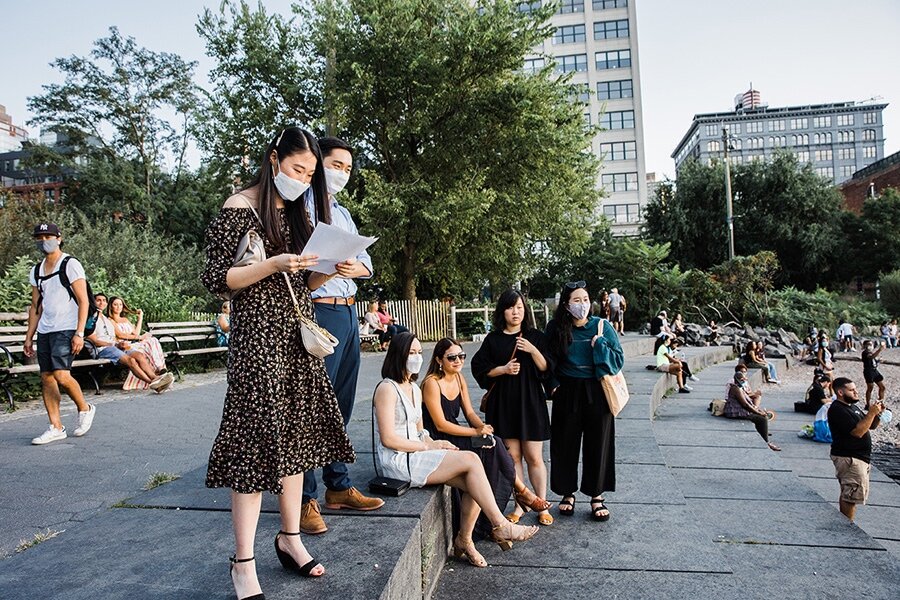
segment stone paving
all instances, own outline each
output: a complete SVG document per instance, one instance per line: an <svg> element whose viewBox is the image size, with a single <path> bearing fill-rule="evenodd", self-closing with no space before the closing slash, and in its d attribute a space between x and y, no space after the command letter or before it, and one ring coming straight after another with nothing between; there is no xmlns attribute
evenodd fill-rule
<svg viewBox="0 0 900 600"><path fill-rule="evenodd" d="M834 506L837 490L825 445L798 439L794 432L811 417L788 413L793 398L778 398L777 388L767 387L766 403L780 412L772 436L785 452L771 453L749 423L710 417L704 406L723 392L732 363L705 368L693 394L671 396L658 409L651 396L660 376L643 368L653 358L633 356L625 362L633 399L617 422L617 491L608 495L613 519L603 524L589 521L587 498L579 495L574 518L559 517L534 540L503 554L493 543L478 543L492 567L480 570L450 558L444 566L433 596L439 599L558 597L573 594L619 598L687 598L703 594L726 598L826 598L835 597L896 598L900 583L900 486L877 473L870 505L859 509L859 527L847 522ZM226 558L232 550L227 491L204 489L205 462L220 416L224 383L182 388L160 396L139 394L100 404L96 424L87 436L36 448L28 443L46 425L42 414L0 422L0 449L5 459L0 494L0 548L11 554L19 541L49 527L61 535L0 561L0 598L233 598ZM372 514L327 513L329 533L304 540L328 568L327 577L316 581L293 578L280 568L270 546L277 524L275 498L265 494L257 548L260 577L268 598L414 598L435 586L434 577L418 576L425 567L427 526L421 515L434 508L442 496L435 490L416 490ZM361 488L371 475L370 401L383 356L369 353L364 358L356 407L350 429L359 456L350 473ZM145 493L140 487L157 471L175 472L183 478ZM708 349L691 349L691 362L708 360ZM442 547L426 548L443 561Z"/></svg>

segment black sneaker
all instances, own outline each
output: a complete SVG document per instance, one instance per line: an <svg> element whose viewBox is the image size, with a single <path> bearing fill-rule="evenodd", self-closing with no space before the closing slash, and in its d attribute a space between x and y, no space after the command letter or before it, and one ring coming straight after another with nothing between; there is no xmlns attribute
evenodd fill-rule
<svg viewBox="0 0 900 600"><path fill-rule="evenodd" d="M692 391L686 387L683 387L678 390L679 394L680 393L688 394Z"/></svg>

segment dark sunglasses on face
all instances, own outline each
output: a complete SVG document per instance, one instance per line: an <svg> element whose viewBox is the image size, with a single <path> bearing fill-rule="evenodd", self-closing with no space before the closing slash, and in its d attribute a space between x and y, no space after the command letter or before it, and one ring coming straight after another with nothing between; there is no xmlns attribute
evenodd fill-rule
<svg viewBox="0 0 900 600"><path fill-rule="evenodd" d="M583 280L578 280L580 281L568 282L565 284L566 288L571 289L585 288L587 283Z"/></svg>
<svg viewBox="0 0 900 600"><path fill-rule="evenodd" d="M444 358L450 362L455 362L458 360L465 360L468 354L464 353L452 354L447 354Z"/></svg>

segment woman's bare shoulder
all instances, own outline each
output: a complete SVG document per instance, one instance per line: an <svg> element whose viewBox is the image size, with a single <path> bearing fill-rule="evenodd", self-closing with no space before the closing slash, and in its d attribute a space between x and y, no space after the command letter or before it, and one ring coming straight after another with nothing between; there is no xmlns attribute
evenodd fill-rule
<svg viewBox="0 0 900 600"><path fill-rule="evenodd" d="M255 187L239 191L228 198L224 203L223 208L247 208L248 203L254 208L258 208L258 197L257 190Z"/></svg>

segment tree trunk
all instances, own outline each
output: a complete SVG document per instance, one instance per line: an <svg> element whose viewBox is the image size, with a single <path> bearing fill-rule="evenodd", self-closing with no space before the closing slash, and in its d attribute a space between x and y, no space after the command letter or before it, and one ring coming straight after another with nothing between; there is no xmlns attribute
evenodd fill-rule
<svg viewBox="0 0 900 600"><path fill-rule="evenodd" d="M408 243L403 247L402 266L402 273L403 299L410 301L410 321L407 325L412 332L417 332L416 297L415 266L415 250L416 248L414 243Z"/></svg>

